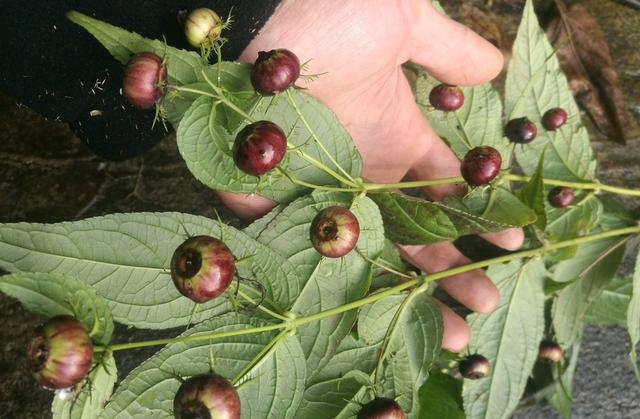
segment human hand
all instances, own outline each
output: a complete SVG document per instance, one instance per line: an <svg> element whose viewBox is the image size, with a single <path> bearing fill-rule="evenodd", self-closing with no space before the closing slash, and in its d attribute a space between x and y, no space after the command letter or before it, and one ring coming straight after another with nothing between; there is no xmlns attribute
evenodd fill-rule
<svg viewBox="0 0 640 419"><path fill-rule="evenodd" d="M291 49L303 62L310 60L308 73L323 75L311 82L299 81L310 93L330 107L350 134L363 158L365 178L373 181L389 183L398 181L406 176L415 180L460 176L460 162L431 128L417 106L401 65L410 60L421 65L432 75L445 83L460 85L473 85L491 80L502 69L503 57L497 49L467 28L439 14L427 0L368 0L365 7L359 0L332 0L317 2L298 0L284 0L270 19L240 57L241 61L254 62L258 51L279 48ZM439 284L447 293L470 309L479 312L489 312L495 308L499 299L498 290L482 270L475 270L440 280ZM400 249L406 259L427 272L439 271L470 262L450 242L420 246L404 246ZM470 331L464 320L444 304L440 304L444 323L443 347L456 351L462 350L468 343ZM245 218L254 218L273 208L274 202L255 196L219 193L229 207ZM522 246L523 234L520 229L511 229L498 233L483 235L486 239L506 249L514 250ZM462 193L461 186L442 185L424 189L432 199L438 200L447 195Z"/></svg>

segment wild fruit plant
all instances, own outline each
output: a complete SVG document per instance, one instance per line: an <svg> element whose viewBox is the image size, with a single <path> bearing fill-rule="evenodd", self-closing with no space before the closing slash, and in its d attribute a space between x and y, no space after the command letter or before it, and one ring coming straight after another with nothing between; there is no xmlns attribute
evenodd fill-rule
<svg viewBox="0 0 640 419"><path fill-rule="evenodd" d="M209 65L196 53L179 50L72 11L67 17L87 29L125 66L132 52L165 57L167 94L162 101L168 121L175 126L178 149L191 173L206 186L220 191L259 194L278 203L275 210L241 230L214 219L178 213L129 213L56 224L14 223L0 224L0 268L13 273L0 277L0 289L42 316L70 315L82 322L90 341L94 363L81 381L59 383L73 386L73 397L55 397L53 414L81 414L88 418L181 415L182 408L209 409L219 401L215 388L234 389L241 408L241 418L348 418L383 400L393 400L406 417L435 417L445 402L451 417L485 418L511 415L523 397L546 397L561 410L571 403L571 382L585 323L599 314L589 312L614 277L629 238L640 233L640 226L604 192L640 197L640 191L603 184L595 178L596 163L577 108L554 53L538 24L531 1L527 1L506 79L504 110L497 90L490 84L466 88L467 98L457 112L446 112L425 102L439 82L417 66L407 66L416 73L415 96L429 122L460 159L462 176L385 184L362 178L362 161L348 133L327 107L293 86L300 72L291 55L279 49L252 65L221 61ZM484 267L502 295L495 312L470 314L465 318L471 330L470 348L486 360L466 367L473 358L441 351L443 322L433 295L437 280ZM525 229L526 246L519 251L431 273L414 273L403 263L395 244L426 244L517 227ZM238 156L247 128L251 132L261 120L277 126L287 139L273 147L279 157L246 170ZM544 126L539 109L563 108L569 117L561 130L540 130L533 144L530 137L506 138L503 121L526 114L532 124ZM403 194L397 190L463 182L472 186L466 195L433 202ZM555 375L543 377L536 367L540 342L550 331L565 351ZM144 329L188 328L182 333L152 340L113 342L113 322ZM633 365L640 331L640 272L636 272L625 318L629 331ZM128 349L162 347L117 384L114 356ZM574 193L572 205L546 205L553 187L571 188ZM149 103L157 101L155 75L150 78ZM204 393L189 386L204 373ZM538 70L557 78L552 84L535 75ZM251 280L229 287L233 275ZM209 388L212 359L215 363L215 385Z"/></svg>

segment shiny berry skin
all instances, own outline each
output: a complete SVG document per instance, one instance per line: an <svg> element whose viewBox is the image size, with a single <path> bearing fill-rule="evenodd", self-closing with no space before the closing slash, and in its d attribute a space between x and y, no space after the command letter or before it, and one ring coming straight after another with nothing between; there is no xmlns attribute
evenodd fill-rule
<svg viewBox="0 0 640 419"><path fill-rule="evenodd" d="M573 189L569 187L565 187L559 186L560 187L555 187L549 191L548 198L549 202L553 207L558 208L564 208L568 206L572 203L575 196Z"/></svg>
<svg viewBox="0 0 640 419"><path fill-rule="evenodd" d="M542 120L542 124L545 129L550 130L554 130L558 129L565 124L568 118L568 114L564 109L560 108L554 108L549 110L543 115Z"/></svg>
<svg viewBox="0 0 640 419"><path fill-rule="evenodd" d="M253 86L256 91L264 95L271 95L277 92L283 91L293 85L300 75L300 63L298 57L290 51L285 49L276 49L269 51L260 51L251 72L251 81Z"/></svg>
<svg viewBox="0 0 640 419"><path fill-rule="evenodd" d="M287 147L287 142L286 135L279 126L269 121L258 121L244 127L237 135L232 150L234 160L239 169L248 174L255 176L259 176L271 170L277 166L285 155Z"/></svg>
<svg viewBox="0 0 640 419"><path fill-rule="evenodd" d="M488 359L483 356L479 354L474 354L468 356L460 361L459 360L458 368L461 375L465 378L474 380L479 379L484 377L488 374L490 365Z"/></svg>
<svg viewBox="0 0 640 419"><path fill-rule="evenodd" d="M44 387L57 389L70 387L81 381L87 374L92 364L93 349L90 338L82 323L72 316L60 315L49 319L44 325L37 329L30 342L27 353L27 362L30 369L39 385Z"/></svg>
<svg viewBox="0 0 640 419"><path fill-rule="evenodd" d="M332 258L336 258L341 257L347 254L355 247L359 237L360 231L359 222L355 216L349 209L338 206L333 206L324 209L317 214L311 223L310 234L310 238L313 246L321 255Z"/></svg>
<svg viewBox="0 0 640 419"><path fill-rule="evenodd" d="M435 109L447 112L456 110L463 106L464 102L464 93L459 87L445 84L440 84L432 89L429 95L429 99L430 103Z"/></svg>
<svg viewBox="0 0 640 419"><path fill-rule="evenodd" d="M545 341L547 340L541 342L539 349L538 359L542 361L553 363L558 363L563 359L564 353L560 345L552 341Z"/></svg>
<svg viewBox="0 0 640 419"><path fill-rule="evenodd" d="M173 405L174 417L178 419L185 419L208 418L215 419L219 418L224 419L240 419L241 403L235 387L226 379L220 375L213 373L208 373L189 378L180 387L175 396Z"/></svg>
<svg viewBox="0 0 640 419"><path fill-rule="evenodd" d="M155 54L150 52L143 52L132 56L124 70L123 86L122 91L124 95L130 103L139 108L144 109L148 109L152 107L164 97L166 92L164 86L167 76L167 70L162 58Z"/></svg>
<svg viewBox="0 0 640 419"><path fill-rule="evenodd" d="M405 419L405 415L398 403L392 399L376 397L376 398L362 407L357 416L357 419Z"/></svg>
<svg viewBox="0 0 640 419"><path fill-rule="evenodd" d="M481 186L489 183L499 174L502 162L500 153L492 147L488 146L480 146L472 149L466 154L461 164L461 173L466 182L472 186Z"/></svg>
<svg viewBox="0 0 640 419"><path fill-rule="evenodd" d="M199 47L206 42L212 42L220 38L223 25L222 21L218 15L213 10L206 8L197 8L190 12L185 21L185 35L189 44L195 47Z"/></svg>
<svg viewBox="0 0 640 419"><path fill-rule="evenodd" d="M505 134L511 142L519 144L527 144L534 140L537 134L537 128L535 124L525 117L510 120L505 127Z"/></svg>
<svg viewBox="0 0 640 419"><path fill-rule="evenodd" d="M229 286L234 278L235 270L235 258L229 249L221 240L208 236L195 236L186 240L175 250L171 262L171 276L176 287L180 293L198 303L203 303L222 294Z"/></svg>

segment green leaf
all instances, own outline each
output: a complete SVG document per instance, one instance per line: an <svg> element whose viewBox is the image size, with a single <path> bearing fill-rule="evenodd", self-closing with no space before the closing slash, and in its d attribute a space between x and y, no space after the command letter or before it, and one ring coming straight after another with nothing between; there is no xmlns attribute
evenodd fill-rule
<svg viewBox="0 0 640 419"><path fill-rule="evenodd" d="M547 396L548 402L566 419L570 419L571 418L573 391L573 381L576 368L578 361L578 357L580 349L580 336L569 350L564 351L568 356L569 362L559 378L556 373L555 375L557 380L558 380L553 393Z"/></svg>
<svg viewBox="0 0 640 419"><path fill-rule="evenodd" d="M636 262L633 279L633 289L627 312L627 325L630 341L630 348L629 357L637 377L640 381L640 372L638 368L637 357L637 345L640 338L640 257L637 257Z"/></svg>
<svg viewBox="0 0 640 419"><path fill-rule="evenodd" d="M298 316L307 315L346 304L364 296L369 286L370 265L357 251L363 252L369 259L375 259L382 250L384 241L384 235L381 218L376 206L369 198L361 197L353 199L352 195L341 193L324 193L316 192L292 203L271 220L267 228L258 229L250 227L247 231L258 241L268 245L287 259L297 269L298 277L306 280L297 299L290 310ZM311 222L319 211L330 206L350 207L361 226L361 233L355 250L341 258L323 258L312 246L309 236ZM350 311L301 326L297 330L307 361L307 367L309 378L331 358L339 343L351 329L356 317L356 311Z"/></svg>
<svg viewBox="0 0 640 419"><path fill-rule="evenodd" d="M544 300L543 283L546 273L544 265L539 258L524 263L518 259L507 264L491 266L487 272L500 291L500 303L494 312L487 314L474 314L468 317L468 322L471 326L471 340L468 348L482 354L491 361L491 371L487 377L477 380L465 380L463 387L463 395L465 411L469 418L509 418L516 407L524 391L528 379L537 357L539 343L542 339L544 331Z"/></svg>
<svg viewBox="0 0 640 419"><path fill-rule="evenodd" d="M494 147L503 157L502 169L507 169L511 163L507 157L511 155L513 147L507 139L503 137L502 106L498 93L494 86L490 83L474 86L462 87L465 98L464 104L459 110L452 112L445 112L434 109L429 103L428 97L431 89L441 83L430 76L420 66L414 66L417 72L415 93L417 104L438 135L445 140L457 157L462 160L468 151L475 147L484 145Z"/></svg>
<svg viewBox="0 0 640 419"><path fill-rule="evenodd" d="M475 197L466 200L451 198L442 203L428 201L393 192L377 193L369 195L380 207L384 223L386 236L391 240L403 244L421 244L453 240L463 235L479 233L500 231L510 227L525 225L535 221L535 214L509 192L502 188L498 188L490 192L491 197L479 199ZM476 197L483 192L478 190Z"/></svg>
<svg viewBox="0 0 640 419"><path fill-rule="evenodd" d="M104 406L111 395L117 378L117 367L113 356L106 353L102 357L102 363L98 365L89 373L88 380L81 382L75 390L75 394L69 394L63 391L59 390L54 397L52 405L53 419L94 419L99 417L104 410Z"/></svg>
<svg viewBox="0 0 640 419"><path fill-rule="evenodd" d="M287 336L273 331L189 342L170 344L137 367L122 383L107 406L103 417L111 419L118 418L143 417L166 418L173 417L172 408L174 396L180 385L180 379L209 372L210 367L210 353L215 357L214 371L236 384L241 403L241 417L254 419L265 418L293 418L302 396L306 372L303 353L295 336ZM238 313L231 313L203 322L180 336L191 336L264 326L269 323ZM269 351L263 351L268 345L273 345Z"/></svg>
<svg viewBox="0 0 640 419"><path fill-rule="evenodd" d="M545 175L552 178L566 180L593 179L596 165L587 132L580 122L580 114L565 76L562 72L554 49L549 42L537 19L531 0L527 0L522 20L513 47L513 52L508 69L505 88L505 111L508 119L526 116L538 126L538 135L532 143L515 148L517 161L527 175L534 173L543 151L547 148L545 159ZM541 124L542 115L548 110L559 106L567 111L570 120L558 131L545 131Z"/></svg>
<svg viewBox="0 0 640 419"><path fill-rule="evenodd" d="M79 221L46 225L24 223L0 224L0 268L10 271L53 272L71 275L90 285L107 300L116 321L138 327L156 329L187 325L194 306L193 302L180 294L175 287L169 273L170 260L176 247L190 235L205 234L220 238L229 246L237 260L238 273L245 278L256 278L266 290L266 302L281 310L286 310L295 300L300 292L302 283L291 264L278 254L236 229L206 218L177 213L139 213L135 214L116 214ZM230 307L226 298L218 298L201 305L191 321L197 322L228 311Z"/></svg>
<svg viewBox="0 0 640 419"><path fill-rule="evenodd" d="M537 218L535 224L540 230L544 231L547 223L546 206L545 204L546 200L544 182L544 150L542 153L536 170L533 174L528 182L518 191L518 195L524 204L534 210Z"/></svg>
<svg viewBox="0 0 640 419"><path fill-rule="evenodd" d="M614 326L627 327L627 313L633 288L633 282L625 278L615 278L592 303L587 311L585 319L586 323L603 326Z"/></svg>
<svg viewBox="0 0 640 419"><path fill-rule="evenodd" d="M421 388L419 392L420 407L419 414L419 419L464 419L465 415L463 407L462 392L462 382L445 373L436 372L431 374L428 380Z"/></svg>
<svg viewBox="0 0 640 419"><path fill-rule="evenodd" d="M230 132L225 126L226 116L230 112L223 103L214 104L214 98L202 97L195 101L185 114L177 131L178 148L190 171L204 184L215 189L232 192L257 193L280 202L289 202L309 191L308 188L295 185L284 175L274 170L261 178L242 173L226 150L231 148L237 132ZM297 151L289 150L280 166L296 179L321 185L337 185L337 180L299 156L300 151L337 171L334 165L314 140L295 109L283 95L277 98L263 99L249 113L254 120L269 120L280 126L287 135L288 145L299 147ZM315 133L328 151L345 170L353 177L360 176L362 168L361 159L349 135L339 122L334 114L322 103L303 93L292 91L291 96Z"/></svg>
<svg viewBox="0 0 640 419"><path fill-rule="evenodd" d="M591 305L602 292L615 274L624 254L626 239L618 237L586 243L580 246L576 255L571 259L558 263L553 271L553 276L557 281L576 280L574 282L560 291L552 309L553 326L558 340L565 347L571 346L575 341L583 327L585 315Z"/></svg>
<svg viewBox="0 0 640 419"><path fill-rule="evenodd" d="M82 322L87 331L91 333L92 341L103 345L109 344L114 328L112 315L105 299L98 295L95 290L72 276L55 273L42 273L30 272L0 276L0 291L19 300L31 312L48 317L65 314L72 315Z"/></svg>
<svg viewBox="0 0 640 419"><path fill-rule="evenodd" d="M404 273L409 271L410 267L402 258L396 245L392 241L385 239L383 250L376 261L381 264L396 271ZM373 266L371 289L377 289L394 286L399 282L399 276L384 269L378 266Z"/></svg>

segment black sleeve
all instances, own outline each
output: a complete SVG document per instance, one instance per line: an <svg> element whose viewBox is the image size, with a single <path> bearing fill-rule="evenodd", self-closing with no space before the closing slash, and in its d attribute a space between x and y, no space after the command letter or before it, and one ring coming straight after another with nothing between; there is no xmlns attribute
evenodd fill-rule
<svg viewBox="0 0 640 419"><path fill-rule="evenodd" d="M65 12L75 10L150 38L161 39L165 35L168 45L188 49L178 17L180 13L204 6L212 8L224 19L232 8L235 23L224 34L230 41L222 48L226 59L235 59L272 14L280 0L34 0L4 0L0 20L0 90L46 117L68 122L81 139L98 155L111 160L121 160L138 155L149 149L167 134L161 123L150 129L155 112L138 110L129 105L121 95L122 66L88 32L66 19Z"/></svg>

